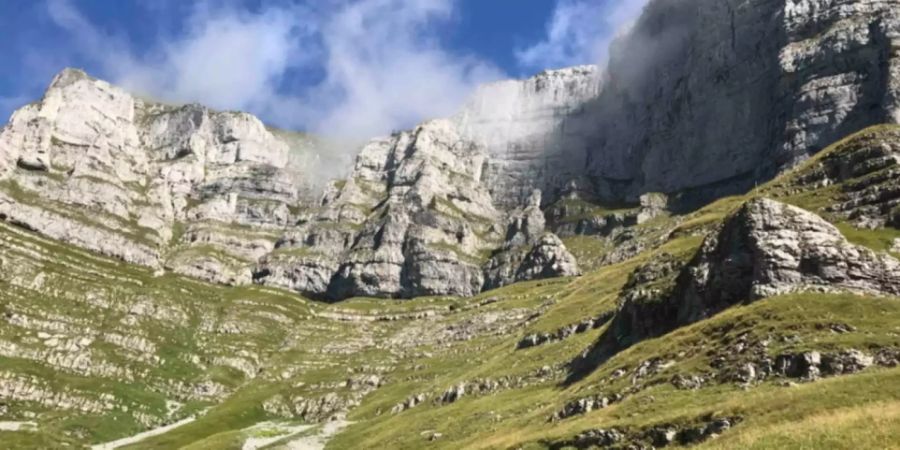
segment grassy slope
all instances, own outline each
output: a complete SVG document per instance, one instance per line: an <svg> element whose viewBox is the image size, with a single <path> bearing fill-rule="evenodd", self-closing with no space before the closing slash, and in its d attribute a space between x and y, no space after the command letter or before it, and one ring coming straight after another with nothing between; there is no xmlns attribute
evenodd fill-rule
<svg viewBox="0 0 900 450"><path fill-rule="evenodd" d="M804 338L802 348L780 350L864 348L874 345L899 345L897 319L900 309L895 299L877 299L848 296L798 295L763 301L747 308L738 308L706 322L636 346L608 361L593 375L573 386L552 383L544 387L498 394L485 399L464 400L448 407L423 406L393 418L368 418L362 408L356 415L360 422L335 440L333 448L372 447L414 448L422 445L421 431L435 429L445 435L436 447L511 448L530 443L540 448L538 441L570 436L582 430L599 427L638 427L681 420L686 422L705 414L739 412L750 418L735 431L714 444L723 448L739 446L806 448L853 448L857 442L867 442L874 448L897 442L897 432L888 432L898 419L888 413L900 409L900 395L880 396L885 391L895 391L900 381L898 370L880 370L862 375L844 377L788 389L771 384L748 391L736 386L723 386L685 393L662 384L610 408L558 424L548 424L545 419L567 400L610 389L597 381L617 368L633 366L654 356L692 351L702 329L733 325L749 312L769 318L768 329L790 328ZM797 169L746 195L724 198L678 220L669 242L661 249L677 255L690 254L700 242L699 236L711 229L735 209L754 196L771 196L821 213L838 185L812 192L782 192L778 190L832 151L837 153L852 137L833 146ZM625 263L596 270L562 289L559 302L527 330L549 331L615 305L615 296L631 269L655 255L652 251ZM523 351L512 351L514 340L510 339L487 366L501 375L506 367L528 361L551 364L569 360L600 335L602 329L565 341ZM838 226L852 242L886 253L894 237L900 237L897 230L860 230L841 222ZM838 337L822 333L814 326L837 319L859 326L858 332ZM874 433L857 426L868 417L884 413L889 415L873 424ZM687 359L676 366L684 370L705 366L709 361ZM804 432L791 434L788 423L801 419ZM701 349L721 346L722 336L699 344ZM816 425L827 419L836 425L826 433ZM878 133L895 127L876 127L856 135ZM580 251L577 238L568 242L576 253ZM375 399L388 392L378 392L371 397ZM751 328L763 326L755 319Z"/></svg>
<svg viewBox="0 0 900 450"><path fill-rule="evenodd" d="M673 230L667 243L624 263L600 268L579 278L517 284L470 299L428 298L409 301L351 300L335 305L322 305L270 289L215 287L172 276L154 278L148 273L1 226L4 283L14 287L0 291L0 307L41 316L61 316L96 329L116 329L123 317L122 308L100 308L83 302L88 292L102 292L128 306L150 295L162 305L183 312L188 319L179 325L143 318L137 328L159 347L167 362L156 367L121 357L122 350L95 344L100 358L152 373L154 379L191 381L214 379L234 389L234 393L194 423L130 448L239 448L246 428L272 418L259 405L273 395L318 395L315 383L346 379L350 371L383 365L384 386L365 397L347 418L354 423L330 442L329 448L544 448L543 442L564 439L590 428L637 429L662 423L693 423L698 417L740 414L746 421L705 446L712 448L889 448L900 440L900 369L881 369L787 388L770 381L747 390L733 384L714 384L698 391L678 391L668 382L675 373L692 374L709 367L710 356L743 332L800 337L772 344L771 352L900 346L900 303L896 299L814 294L790 295L731 309L713 318L624 350L576 384L564 385L565 364L591 345L603 331L603 327L534 348L516 350L516 343L528 333L552 331L615 308L618 294L633 269L663 252L688 259L702 242L702 235L754 194L772 196L816 210L827 193L787 193L781 188L813 161L747 195L722 199L688 216L669 219ZM49 411L34 405L13 403L11 408L38 412L38 432L0 432L0 440L20 449L113 440L145 429L124 411L93 415ZM0 370L29 374L77 389L88 395L112 390L125 403L161 416L166 398L142 381L128 382L69 374L38 361L4 357ZM630 377L610 379L616 369L631 369L653 357L678 359L677 364L640 382L641 390L609 408L550 424L547 419L567 401L598 393L618 392L630 388ZM185 354L205 358L249 348L263 357L264 374L252 379L225 367L200 368L183 362ZM439 405L433 399L459 382L507 377L530 380L527 385L483 395L468 395L453 404ZM896 230L863 231L841 226L852 241L886 252ZM225 323L232 319L247 326L238 336L203 332L201 322ZM429 394L426 403L394 416L389 409L414 394ZM493 316L500 318L458 341L444 331L477 325ZM28 341L32 332L10 327L0 329L0 339ZM838 321L857 327L854 333L834 334L821 326ZM32 291L20 285L40 272L48 274L45 285ZM345 320L430 312L430 318L395 317L392 321ZM349 342L347 351L322 352L335 342ZM172 421L209 405L187 405ZM503 317L541 314L525 323ZM289 322L274 322L263 310L283 315ZM285 380L276 374L293 367L299 370ZM419 347L408 343L411 336L427 341ZM16 247L38 248L43 258ZM443 436L434 442L426 439L435 431ZM533 378L547 368L550 375Z"/></svg>

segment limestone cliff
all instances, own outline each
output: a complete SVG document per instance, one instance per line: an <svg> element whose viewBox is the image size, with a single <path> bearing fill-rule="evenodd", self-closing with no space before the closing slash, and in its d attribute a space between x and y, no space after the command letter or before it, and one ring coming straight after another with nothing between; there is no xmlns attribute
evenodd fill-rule
<svg viewBox="0 0 900 450"><path fill-rule="evenodd" d="M900 35L900 1L841 0L757 1L661 0L650 2L639 21L613 44L607 70L589 66L547 72L527 80L503 82L482 87L455 120L462 134L486 146L493 159L485 178L494 196L521 204L534 187L542 190L549 204L560 197L572 180L585 193L608 202L636 202L640 195L649 192L669 193L688 207L721 195L743 191L816 152L837 139L870 125L900 120L897 91L900 87L897 51Z"/></svg>
<svg viewBox="0 0 900 450"><path fill-rule="evenodd" d="M547 71L526 80L506 81L486 85L477 90L453 120L462 135L484 146L491 157L485 176L490 190L500 202L509 207L520 207L536 188L554 195L554 190L583 175L585 162L595 133L596 124L585 107L600 94L601 72L598 66L580 66L561 70Z"/></svg>
<svg viewBox="0 0 900 450"><path fill-rule="evenodd" d="M424 295L473 295L498 284L486 284L483 266L494 251L503 245L507 213L497 207L482 179L489 158L483 147L461 135L452 121L437 121L370 143L360 152L350 178L328 187L321 201L310 202L319 149L314 139L268 128L250 114L213 111L198 105L174 106L143 100L80 71L67 69L54 79L42 100L17 111L0 136L0 218L51 237L130 262L225 284L262 283L290 288L309 295L338 299L354 296L409 297ZM553 249L553 258L533 257L527 279L578 273L573 259L561 244ZM509 270L516 272L523 261L515 260ZM538 245L534 239L516 245Z"/></svg>
<svg viewBox="0 0 900 450"><path fill-rule="evenodd" d="M521 279L578 273L570 254L556 237L545 237L544 210L550 211L549 229L563 235L613 233L674 209L684 209L721 195L741 192L791 166L839 138L871 124L898 121L898 0L740 0L651 1L639 21L613 45L607 69L585 66L545 72L529 79L489 84L479 89L456 115L370 142L360 151L350 176L319 191L310 186L332 154L308 136L271 129L249 114L213 111L198 105L172 106L144 100L72 69L59 74L41 101L18 110L0 136L0 217L49 236L131 262L227 284L262 283L338 300L349 296L406 297L422 295L469 295ZM596 203L622 205L626 208L596 208ZM522 267L539 263L555 267Z"/></svg>
<svg viewBox="0 0 900 450"><path fill-rule="evenodd" d="M350 179L334 184L310 219L287 232L275 252L263 261L256 273L257 282L294 289L307 294L337 299L355 296L408 297L431 295L471 295L515 281L578 274L577 264L561 243L555 250L567 264L559 265L555 259L541 260L537 268L520 277L491 281L490 273L498 265L487 258L501 247L535 246L535 251L541 251L536 238L546 229L540 208L531 209L538 217L533 223L531 235L524 239L506 232L506 220L512 228L518 219L516 213L507 214L497 208L483 181L483 172L489 158L481 147L461 136L452 122L442 120L426 123L412 131L373 141L362 150ZM514 273L524 269L521 258L502 262L503 269Z"/></svg>
<svg viewBox="0 0 900 450"><path fill-rule="evenodd" d="M243 113L213 111L198 105L172 106L141 100L116 87L68 68L54 79L42 100L18 110L0 135L0 175L4 187L0 196L0 213L7 220L61 240L137 264L161 268L229 284L250 281L249 263L272 250L277 236L272 232L293 222L291 208L296 207L303 185L292 177L297 170L288 170L290 146L272 135L256 117Z"/></svg>

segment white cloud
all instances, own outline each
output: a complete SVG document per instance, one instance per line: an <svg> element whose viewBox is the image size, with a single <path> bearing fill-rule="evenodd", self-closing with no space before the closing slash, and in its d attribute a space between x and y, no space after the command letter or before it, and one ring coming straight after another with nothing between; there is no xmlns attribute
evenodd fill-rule
<svg viewBox="0 0 900 450"><path fill-rule="evenodd" d="M437 38L434 25L451 21L456 9L456 0L332 0L312 9L295 6L267 6L256 12L205 1L193 9L184 34L164 39L151 49L136 53L125 38L103 32L83 16L68 0L47 0L52 21L71 34L79 52L101 65L104 76L130 88L174 101L203 103L217 108L248 110L278 124L346 137L363 138L414 125L421 120L451 114L479 83L502 76L490 63L443 49ZM292 90L284 87L292 81L291 76L304 71L322 72L322 82Z"/></svg>
<svg viewBox="0 0 900 450"><path fill-rule="evenodd" d="M545 38L532 46L516 51L516 57L520 67L526 70L536 70L563 67L582 64L603 63L607 60L609 47L615 37L632 25L642 12L648 0L558 0L554 13L547 25Z"/></svg>
<svg viewBox="0 0 900 450"><path fill-rule="evenodd" d="M305 62L300 44L312 34L311 28L303 24L306 11L296 8L286 9L274 7L255 14L232 8L212 8L210 3L199 3L193 10L183 35L162 40L154 47L143 52L135 52L129 48L127 38L104 33L82 15L69 0L47 0L51 19L74 38L75 50L98 63L104 73L98 74L128 88L170 100L201 103L218 108L237 109L254 109L263 105L276 94L280 80L290 68L298 67Z"/></svg>
<svg viewBox="0 0 900 450"><path fill-rule="evenodd" d="M327 77L310 98L312 104L327 104L327 113L311 120L319 130L337 130L343 134L368 135L393 128L407 127L421 120L453 114L478 84L501 77L499 71L489 64L469 56L454 54L443 49L428 29L434 22L448 20L453 12L454 2L447 0L368 0L349 4L327 20L322 33L327 59L325 66Z"/></svg>
<svg viewBox="0 0 900 450"><path fill-rule="evenodd" d="M265 107L272 97L277 96L280 80L289 69L299 67L306 63L306 56L300 44L313 32L312 28L296 24L293 19L302 16L303 12L278 9L269 9L255 16L240 11L228 10L213 13L201 8L191 17L187 35L180 39L163 44L159 55L134 65L119 75L119 82L128 87L145 90L183 101L195 101L218 108L254 110Z"/></svg>

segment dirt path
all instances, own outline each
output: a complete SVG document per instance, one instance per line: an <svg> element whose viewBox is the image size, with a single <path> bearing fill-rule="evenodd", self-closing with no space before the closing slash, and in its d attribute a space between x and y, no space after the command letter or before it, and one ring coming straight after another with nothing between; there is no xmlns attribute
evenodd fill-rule
<svg viewBox="0 0 900 450"><path fill-rule="evenodd" d="M336 434L352 422L338 420L326 423L316 435L302 437L296 440L290 441L285 444L283 448L290 450L323 450L328 441Z"/></svg>
<svg viewBox="0 0 900 450"><path fill-rule="evenodd" d="M121 447L139 442L147 438L163 434L182 426L190 423L196 420L196 417L190 417L167 426L151 430L126 438L121 439L107 443L95 445L91 447L91 450L113 450Z"/></svg>
<svg viewBox="0 0 900 450"><path fill-rule="evenodd" d="M37 428L37 424L33 422L26 422L4 421L0 421L0 431L17 431L28 430Z"/></svg>

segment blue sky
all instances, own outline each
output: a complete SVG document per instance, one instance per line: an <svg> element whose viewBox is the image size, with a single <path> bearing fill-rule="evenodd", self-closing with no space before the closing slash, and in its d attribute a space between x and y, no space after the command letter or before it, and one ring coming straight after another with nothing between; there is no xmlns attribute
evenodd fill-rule
<svg viewBox="0 0 900 450"><path fill-rule="evenodd" d="M247 110L278 126L351 136L369 136L412 125L424 119L452 114L476 86L489 81L528 76L546 68L603 62L610 39L637 16L645 0L195 0L1 0L0 5L0 53L8 60L0 66L0 116L7 117L14 109L39 97L54 74L66 66L77 67L139 93L173 102L199 102L221 109Z"/></svg>

